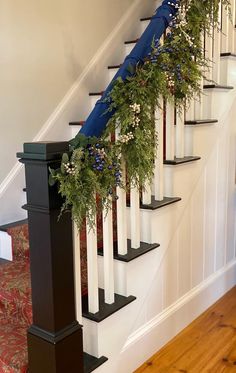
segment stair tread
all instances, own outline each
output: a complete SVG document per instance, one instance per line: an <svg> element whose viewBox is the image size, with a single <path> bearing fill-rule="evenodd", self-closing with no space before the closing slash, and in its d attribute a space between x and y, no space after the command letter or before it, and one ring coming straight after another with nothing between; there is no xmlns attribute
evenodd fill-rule
<svg viewBox="0 0 236 373"><path fill-rule="evenodd" d="M84 295L82 298L82 316L92 321L99 322L100 322L112 315L135 300L136 300L136 297L132 296L128 296L128 297L117 294L115 294L115 302L112 304L106 304L105 301L104 295L104 291L103 289L99 289L99 312L98 312L94 314L89 312L88 309L88 295Z"/></svg>
<svg viewBox="0 0 236 373"><path fill-rule="evenodd" d="M90 91L89 96L102 96L104 92L105 91L100 91L98 92L91 92Z"/></svg>
<svg viewBox="0 0 236 373"><path fill-rule="evenodd" d="M28 223L28 219L25 219L18 221L7 224L0 226L0 231L6 231L10 228L16 227L22 225L23 225Z"/></svg>
<svg viewBox="0 0 236 373"><path fill-rule="evenodd" d="M127 45L128 44L136 44L139 40L139 38L136 39L128 40L123 43Z"/></svg>
<svg viewBox="0 0 236 373"><path fill-rule="evenodd" d="M143 255L159 247L160 245L156 243L152 244L150 244L143 242L140 243L140 247L137 249L131 248L131 240L127 239L128 245L128 253L124 255L122 255L118 254L118 251L117 242L114 242L114 259L125 262L127 262L127 263ZM98 252L98 255L103 256L103 248L100 248Z"/></svg>
<svg viewBox="0 0 236 373"><path fill-rule="evenodd" d="M149 16L147 17L143 17L139 20L142 21L150 21L151 20L153 16Z"/></svg>
<svg viewBox="0 0 236 373"><path fill-rule="evenodd" d="M193 120L186 120L185 123L186 125L190 125L205 124L211 124L216 123L219 121L216 119L198 119Z"/></svg>
<svg viewBox="0 0 236 373"><path fill-rule="evenodd" d="M221 53L220 56L223 57L231 56L232 57L236 57L236 54L229 52L223 52L225 53Z"/></svg>
<svg viewBox="0 0 236 373"><path fill-rule="evenodd" d="M224 89L231 90L235 88L232 86L223 85L213 84L206 84L202 87L205 89Z"/></svg>
<svg viewBox="0 0 236 373"><path fill-rule="evenodd" d="M123 64L118 64L116 65L110 65L109 64L108 69L119 69L122 65Z"/></svg>
<svg viewBox="0 0 236 373"><path fill-rule="evenodd" d="M165 198L161 201L157 201L153 195L152 198L151 204L142 204L142 202L140 206L142 209L155 210L161 208L165 206L167 206L174 203L181 201L181 198L179 197L163 197Z"/></svg>
<svg viewBox="0 0 236 373"><path fill-rule="evenodd" d="M75 121L73 122L69 122L69 126L81 126L86 122L84 121Z"/></svg>
<svg viewBox="0 0 236 373"><path fill-rule="evenodd" d="M176 158L176 156L174 160L165 160L164 163L166 165L177 165L187 163L194 161L200 160L202 158L198 156L188 156L181 158Z"/></svg>
<svg viewBox="0 0 236 373"><path fill-rule="evenodd" d="M103 356L99 358L97 358L89 354L84 352L83 354L84 366L84 373L89 373L93 371L103 364L108 360L107 358Z"/></svg>

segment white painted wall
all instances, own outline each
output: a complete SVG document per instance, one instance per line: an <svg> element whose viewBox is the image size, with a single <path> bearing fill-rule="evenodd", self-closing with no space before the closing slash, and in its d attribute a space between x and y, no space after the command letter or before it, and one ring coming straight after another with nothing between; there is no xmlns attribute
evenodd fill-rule
<svg viewBox="0 0 236 373"><path fill-rule="evenodd" d="M54 141L67 140L72 137L72 132L68 125L69 121L85 120L91 109L88 93L91 91L104 89L108 83L107 65L121 63L125 56L124 40L139 37L141 30L140 17L150 15L160 0L143 2L142 0L102 0L98 2L94 0L71 0L67 2L63 0L58 4L53 0L49 3L45 0L35 4L25 0L21 3L10 1L0 1L0 25L1 29L0 46L4 53L0 58L0 114L2 135L0 139L0 225L25 218L25 212L20 208L25 202L25 197L22 191L24 184L23 168L17 165L15 155L17 151L21 150L23 142L49 140Z"/></svg>
<svg viewBox="0 0 236 373"><path fill-rule="evenodd" d="M0 5L0 47L2 52L0 59L0 114L1 122L0 157L0 184L15 163L15 154L17 150L21 149L23 142L32 140L71 86L84 69L104 41L131 4L130 0L85 0L70 0L52 1L43 0L36 2L28 0L19 1L11 0L1 0Z"/></svg>

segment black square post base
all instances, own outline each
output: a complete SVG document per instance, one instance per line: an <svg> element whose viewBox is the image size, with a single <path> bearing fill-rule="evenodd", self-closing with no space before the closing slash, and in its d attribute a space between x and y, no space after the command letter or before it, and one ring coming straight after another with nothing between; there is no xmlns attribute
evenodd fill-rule
<svg viewBox="0 0 236 373"><path fill-rule="evenodd" d="M28 332L29 369L29 373L83 373L82 327L78 326L77 330L63 339L63 336L55 338L54 343L51 338L43 339L43 335L39 336L34 331L33 325Z"/></svg>

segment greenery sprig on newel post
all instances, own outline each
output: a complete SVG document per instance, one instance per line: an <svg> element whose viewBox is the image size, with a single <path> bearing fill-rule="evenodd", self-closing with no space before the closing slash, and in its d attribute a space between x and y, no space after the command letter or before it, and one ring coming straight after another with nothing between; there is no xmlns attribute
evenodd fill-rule
<svg viewBox="0 0 236 373"><path fill-rule="evenodd" d="M85 215L92 229L94 222L94 215L99 208L112 208L111 197L116 198L116 186L127 187L121 183L121 157L126 163L128 184L132 179L132 184L145 185L147 181L151 182L153 176L154 164L157 142L157 134L155 130L155 110L163 100L175 103L178 111L183 110L201 91L200 81L205 74L209 62L205 58L202 42L202 36L204 32L210 33L211 27L217 27L218 21L219 0L181 0L178 8L178 12L167 31L164 43L161 44L159 40L152 40L152 52L143 63L137 64L134 75L124 80L118 77L108 98L110 105L109 110L115 109L115 113L110 121L102 138L87 138L79 134L71 142L71 154L63 156L60 170L51 170L50 183L59 182L59 192L66 199L62 207L62 212L71 207L73 216L79 228L80 228ZM120 132L116 142L109 140L114 132ZM221 4L229 9L230 4L229 0L222 0Z"/></svg>

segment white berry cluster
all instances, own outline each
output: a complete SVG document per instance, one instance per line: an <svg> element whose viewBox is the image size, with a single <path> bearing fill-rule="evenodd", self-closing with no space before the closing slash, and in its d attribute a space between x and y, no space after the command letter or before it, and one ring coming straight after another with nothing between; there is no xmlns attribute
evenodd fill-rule
<svg viewBox="0 0 236 373"><path fill-rule="evenodd" d="M174 87L175 83L172 77L169 73L165 72L166 77L168 85L170 88Z"/></svg>
<svg viewBox="0 0 236 373"><path fill-rule="evenodd" d="M134 136L132 132L130 132L124 135L121 135L119 140L121 141L119 142L126 144L131 140L135 137Z"/></svg>
<svg viewBox="0 0 236 373"><path fill-rule="evenodd" d="M130 105L130 107L135 114L140 114L141 110L141 108L140 104L135 103L132 105Z"/></svg>
<svg viewBox="0 0 236 373"><path fill-rule="evenodd" d="M171 2L168 2L168 5L174 7L176 9L180 8L179 7L179 4ZM171 17L174 15L171 13L168 15Z"/></svg>
<svg viewBox="0 0 236 373"><path fill-rule="evenodd" d="M139 115L141 111L141 107L140 104L135 103L132 105L130 105L130 107L132 110L134 114L133 116L132 125L133 128L137 128L139 126L140 122L140 118L137 116Z"/></svg>
<svg viewBox="0 0 236 373"><path fill-rule="evenodd" d="M102 149L96 149L97 153L99 154L102 159L104 159L106 157L106 153L104 149L105 148L100 148Z"/></svg>
<svg viewBox="0 0 236 373"><path fill-rule="evenodd" d="M67 174L74 176L76 173L76 167L74 162L67 162L69 163L64 163L65 170Z"/></svg>

